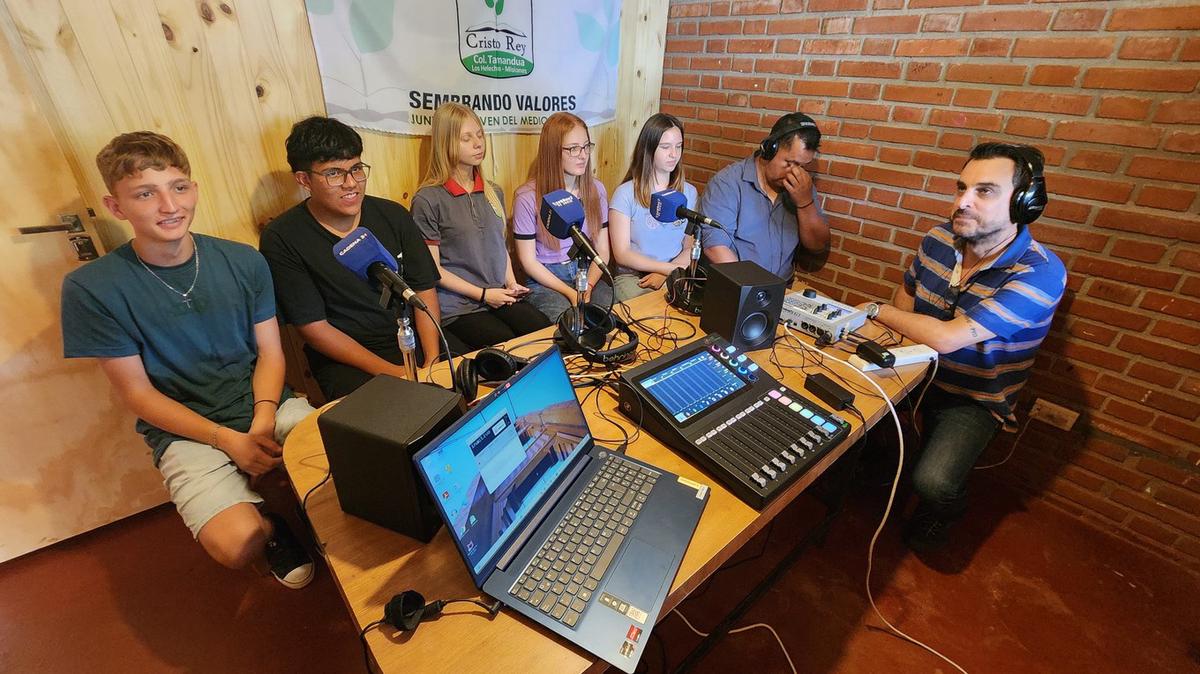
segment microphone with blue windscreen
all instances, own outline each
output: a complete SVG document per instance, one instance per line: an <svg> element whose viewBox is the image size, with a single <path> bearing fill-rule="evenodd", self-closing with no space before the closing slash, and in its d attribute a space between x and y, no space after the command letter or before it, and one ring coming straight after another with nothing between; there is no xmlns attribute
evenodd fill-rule
<svg viewBox="0 0 1200 674"><path fill-rule="evenodd" d="M554 236L560 239L571 239L578 250L596 264L612 284L612 275L590 239L581 228L585 221L586 215L582 202L566 190L556 190L543 196L539 212L539 218L544 227Z"/></svg>
<svg viewBox="0 0 1200 674"><path fill-rule="evenodd" d="M395 259L371 231L363 227L358 227L336 243L332 249L335 259L362 280L377 288L385 288L401 296L405 301L422 310L427 309L425 304L397 272L399 268Z"/></svg>
<svg viewBox="0 0 1200 674"><path fill-rule="evenodd" d="M725 231L725 227L716 221L702 214L687 207L687 197L682 193L675 190L664 190L650 195L650 213L656 221L664 223L672 223L680 219L686 219L690 222L698 225L714 227ZM689 227L686 234L694 234L694 228Z"/></svg>

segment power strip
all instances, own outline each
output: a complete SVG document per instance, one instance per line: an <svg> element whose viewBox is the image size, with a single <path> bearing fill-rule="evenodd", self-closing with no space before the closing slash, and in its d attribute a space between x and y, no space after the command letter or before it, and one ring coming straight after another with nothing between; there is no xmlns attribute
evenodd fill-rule
<svg viewBox="0 0 1200 674"><path fill-rule="evenodd" d="M922 344L916 344L899 347L894 347L889 349L895 357L895 362L892 367L899 367L912 364L936 361L939 355L934 349ZM846 359L852 365L864 373L882 369L880 367L863 359L855 354Z"/></svg>

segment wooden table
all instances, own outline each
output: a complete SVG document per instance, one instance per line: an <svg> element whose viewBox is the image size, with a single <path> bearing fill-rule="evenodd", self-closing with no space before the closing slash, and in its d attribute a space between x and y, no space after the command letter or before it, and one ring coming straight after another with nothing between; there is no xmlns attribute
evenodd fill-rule
<svg viewBox="0 0 1200 674"><path fill-rule="evenodd" d="M455 545L444 527L428 545L341 512L331 480L311 493L307 510L317 535L324 544L327 564L346 604L359 628L382 617L384 606L393 595L410 588L419 591L428 600L479 596ZM469 603L449 605L440 619L422 624L417 632L399 633L384 625L367 634L371 653L383 672L426 672L515 671L523 674L602 671L606 664L514 613L505 611L489 621L484 617L455 615L483 612ZM629 455L712 487L710 498L660 614L664 616L705 581L827 469L865 432L864 423L842 412L852 426L851 436L759 512L746 505L705 473L645 432L626 449ZM284 447L285 463L297 496L302 497L329 472L314 413L293 430ZM899 367L897 375L875 377L893 400L899 400L923 378L926 365ZM696 326L700 320L667 307L661 292L645 295L628 303L635 317L677 316ZM780 369L769 362L770 349L749 354L762 369L802 394L804 375L797 369ZM859 394L855 402L870 427L888 413L881 399ZM584 407L595 437L612 438L616 429L599 417L591 400ZM788 347L775 349L780 363L800 366L803 357ZM611 418L619 418L614 397L602 391L601 407ZM444 363L433 367L433 380L448 386L449 372ZM547 347L547 341L517 349L518 355L535 355ZM549 330L513 341L519 343L553 333ZM849 354L831 347L825 351L844 359ZM641 350L638 363L657 356ZM684 334L690 331L676 321L674 330ZM842 365L828 361L839 374L846 370ZM653 326L662 325L662 318L649 318ZM858 388L871 388L859 377ZM681 344L703 336L699 331Z"/></svg>

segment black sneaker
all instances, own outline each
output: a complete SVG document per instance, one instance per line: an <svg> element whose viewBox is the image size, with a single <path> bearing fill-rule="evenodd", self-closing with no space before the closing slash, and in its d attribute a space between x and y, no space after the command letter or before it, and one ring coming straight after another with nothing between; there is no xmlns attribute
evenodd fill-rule
<svg viewBox="0 0 1200 674"><path fill-rule="evenodd" d="M949 521L935 516L927 515L915 515L904 527L903 541L907 547L915 552L921 553L933 551L945 545L948 540Z"/></svg>
<svg viewBox="0 0 1200 674"><path fill-rule="evenodd" d="M904 544L915 553L927 553L942 547L949 539L950 524L954 524L954 519L938 516L922 507L918 507L904 528Z"/></svg>
<svg viewBox="0 0 1200 674"><path fill-rule="evenodd" d="M265 517L269 518L274 528L274 535L267 541L265 552L272 574L281 584L292 589L299 589L309 584L315 575L314 564L307 552L293 535L283 518L273 513L266 513Z"/></svg>

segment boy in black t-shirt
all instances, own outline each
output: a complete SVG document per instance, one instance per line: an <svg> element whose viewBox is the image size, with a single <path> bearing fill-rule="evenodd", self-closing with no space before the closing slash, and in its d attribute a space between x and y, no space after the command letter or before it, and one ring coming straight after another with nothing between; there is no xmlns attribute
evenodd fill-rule
<svg viewBox="0 0 1200 674"><path fill-rule="evenodd" d="M108 210L131 225L134 239L66 276L62 290L62 321L65 357L94 357L127 407L138 416L137 428L151 447L153 459L183 520L208 554L231 569L248 566L265 556L276 579L290 588L304 587L314 576L313 563L278 516L259 512L263 499L251 489L251 477L267 473L283 462L280 444L293 426L314 410L284 387L284 362L269 271L261 255L247 245L189 232L199 195L185 153L169 138L146 131L118 135L97 155L97 164L110 194L103 198Z"/></svg>
<svg viewBox="0 0 1200 674"><path fill-rule="evenodd" d="M418 363L424 367L435 362L441 349L436 323L440 319L435 287L440 275L408 210L398 203L364 194L370 167L361 161L362 142L358 133L340 121L313 116L294 125L286 143L288 161L296 181L310 193L310 197L269 223L261 236L260 249L270 265L283 320L296 326L306 343L305 350L313 376L329 399L343 397L380 373L406 377L397 340L397 311L379 307L379 293L336 260L331 248L357 226L367 228L400 263L403 278L434 314L432 319L422 311L412 311L418 342Z"/></svg>

